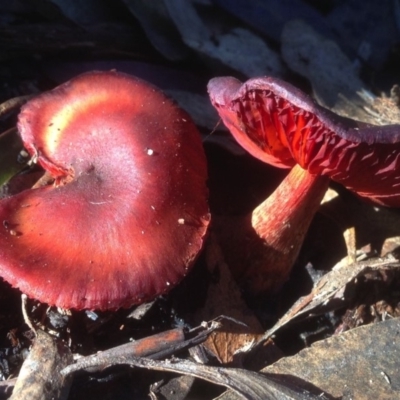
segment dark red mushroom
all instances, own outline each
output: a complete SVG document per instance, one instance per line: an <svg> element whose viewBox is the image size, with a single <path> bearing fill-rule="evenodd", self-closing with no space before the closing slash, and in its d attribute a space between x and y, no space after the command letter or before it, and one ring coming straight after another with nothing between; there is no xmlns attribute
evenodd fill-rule
<svg viewBox="0 0 400 400"><path fill-rule="evenodd" d="M30 154L54 179L54 184L27 190L0 201L0 275L29 296L49 304L65 308L86 309L114 309L144 302L166 292L184 277L201 249L209 220L206 181L206 162L199 133L187 114L153 86L132 76L116 72L91 72L79 76L60 86L31 100L23 107L19 117L18 128L26 148Z"/></svg>
<svg viewBox="0 0 400 400"><path fill-rule="evenodd" d="M243 84L232 77L214 78L209 83L208 88L212 103L235 138L249 153L263 161L278 167L293 169L275 192L246 219L252 221L242 239L247 246L241 257L235 254L236 274L254 292L277 289L285 281L301 247L306 231L327 187L329 178L335 180L364 198L384 206L400 206L400 126L371 126L342 118L319 106L309 97L291 85L278 79L268 77L251 79ZM235 245L236 251L242 247Z"/></svg>

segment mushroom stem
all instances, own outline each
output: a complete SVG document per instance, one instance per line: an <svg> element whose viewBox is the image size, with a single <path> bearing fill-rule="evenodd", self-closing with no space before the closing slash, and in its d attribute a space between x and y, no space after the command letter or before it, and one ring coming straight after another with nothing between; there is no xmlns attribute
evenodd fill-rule
<svg viewBox="0 0 400 400"><path fill-rule="evenodd" d="M292 267L298 255L310 224L317 210L329 184L329 178L319 175L313 175L296 165L273 193L250 214L245 219L247 227L240 233L245 235L245 246L239 246L244 250L243 257L235 257L235 259L229 260L232 264L234 275L250 293L255 294L277 291L288 278Z"/></svg>
<svg viewBox="0 0 400 400"><path fill-rule="evenodd" d="M289 271L299 252L303 238L328 184L328 177L361 196L380 205L400 207L399 181L400 177L400 131L398 125L384 126L371 126L340 117L321 107L301 91L287 83L272 77L253 78L243 83L231 77L212 78L208 85L211 102L238 143L252 155L264 162L277 167L290 168L297 164L275 193L239 224L241 231L234 232L230 235L247 235L247 240L230 246L231 250L227 256L227 261L232 265L238 265L236 276L242 279L243 285L255 292L277 290L287 278ZM244 242L244 250L238 246Z"/></svg>

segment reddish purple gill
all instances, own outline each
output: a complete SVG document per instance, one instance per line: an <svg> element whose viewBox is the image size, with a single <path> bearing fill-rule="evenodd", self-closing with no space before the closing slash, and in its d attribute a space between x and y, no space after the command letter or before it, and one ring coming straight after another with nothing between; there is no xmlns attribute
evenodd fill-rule
<svg viewBox="0 0 400 400"><path fill-rule="evenodd" d="M400 126L373 126L340 117L316 104L312 99L293 86L276 78L267 77L250 79L243 84L233 77L212 78L208 86L211 101L218 111L224 123L239 143L255 157L277 167L290 168L297 164L314 175L326 175L361 196L382 205L396 207L400 206Z"/></svg>

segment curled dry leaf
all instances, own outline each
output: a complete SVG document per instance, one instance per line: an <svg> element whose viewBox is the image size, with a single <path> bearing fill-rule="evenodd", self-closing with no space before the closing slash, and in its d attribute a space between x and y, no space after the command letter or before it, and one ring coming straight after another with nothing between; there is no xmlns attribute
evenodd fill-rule
<svg viewBox="0 0 400 400"><path fill-rule="evenodd" d="M68 347L60 343L44 331L38 330L36 338L28 356L21 368L10 399L15 400L23 400L28 398L34 400L40 400L63 399L67 397L72 380L61 375L60 371L73 361L73 357Z"/></svg>
<svg viewBox="0 0 400 400"><path fill-rule="evenodd" d="M369 271L384 270L399 270L400 266L399 262L390 256L383 259L380 258L361 261L349 265L347 258L341 261L329 272L322 277L315 285L311 293L306 296L300 298L273 327L266 332L260 342L260 343L266 340L276 333L283 327L295 320L306 318L310 315L320 315L339 306L338 299L342 304L347 300L344 296L345 290L349 284Z"/></svg>
<svg viewBox="0 0 400 400"><path fill-rule="evenodd" d="M225 364L237 366L241 366L243 357L246 353L246 349L250 348L252 344L256 343L262 335L263 331L262 326L250 308L246 305L238 285L232 277L231 273L228 266L224 260L221 250L217 243L215 235L211 234L204 250L207 267L211 276L215 277L209 285L205 302L200 309L196 311L194 318L198 323L215 318L221 315L229 318L222 318L222 323L220 329L216 330L210 334L203 346L213 353L221 364Z"/></svg>
<svg viewBox="0 0 400 400"><path fill-rule="evenodd" d="M224 386L235 392L241 399L256 400L264 400L267 398L273 400L322 400L332 399L332 397L322 391L314 387L312 391L308 390L304 384L282 384L271 376L271 378L259 373L237 368L231 368L211 367L189 361L177 359L172 360L160 361L145 358L141 358L126 356L119 356L114 358L114 365L126 365L160 371L167 371L197 377L218 385ZM72 365L65 368L62 373L65 377L75 372L80 370L79 366ZM104 364L93 358L87 367L104 367Z"/></svg>

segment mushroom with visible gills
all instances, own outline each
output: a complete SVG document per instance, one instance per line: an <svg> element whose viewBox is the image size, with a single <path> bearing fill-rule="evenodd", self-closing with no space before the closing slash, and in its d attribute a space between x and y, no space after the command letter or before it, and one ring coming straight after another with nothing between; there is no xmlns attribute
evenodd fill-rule
<svg viewBox="0 0 400 400"><path fill-rule="evenodd" d="M183 278L193 264L203 244L209 220L206 161L199 133L189 116L155 87L133 76L111 71L82 74L66 83L29 101L19 115L18 128L27 151L55 179L53 184L23 191L0 201L0 275L7 281L31 297L51 305L69 309L115 309L145 302L169 290Z"/></svg>
<svg viewBox="0 0 400 400"><path fill-rule="evenodd" d="M242 231L237 230L235 239L230 243L229 257L236 277L253 293L277 291L287 279L298 254L311 221L327 188L330 179L340 183L363 198L380 205L400 207L400 126L373 126L340 117L318 105L304 93L291 85L278 79L269 77L254 78L242 83L231 77L213 78L208 85L209 95L222 120L240 145L250 153L262 161L281 168L291 168L290 172L274 193L245 218Z"/></svg>

